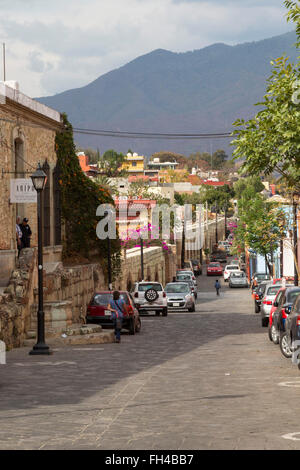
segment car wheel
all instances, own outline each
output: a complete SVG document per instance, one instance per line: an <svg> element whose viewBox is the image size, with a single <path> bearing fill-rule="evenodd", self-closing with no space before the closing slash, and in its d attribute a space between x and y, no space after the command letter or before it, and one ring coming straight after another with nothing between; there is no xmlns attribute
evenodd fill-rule
<svg viewBox="0 0 300 470"><path fill-rule="evenodd" d="M141 330L141 321L139 317L136 325L136 333L139 333Z"/></svg>
<svg viewBox="0 0 300 470"><path fill-rule="evenodd" d="M272 325L270 331L271 337L274 344L279 344L280 337L278 332L273 324Z"/></svg>
<svg viewBox="0 0 300 470"><path fill-rule="evenodd" d="M267 327L269 322L269 319L267 318L262 318L261 323L262 321L262 327Z"/></svg>
<svg viewBox="0 0 300 470"><path fill-rule="evenodd" d="M272 335L271 334L271 330L269 326L268 331L268 336L271 342L273 342Z"/></svg>
<svg viewBox="0 0 300 470"><path fill-rule="evenodd" d="M195 305L194 303L192 307L187 310L190 312L195 312Z"/></svg>
<svg viewBox="0 0 300 470"><path fill-rule="evenodd" d="M130 335L134 335L136 332L135 322L134 318L131 318L130 320L129 329L129 333Z"/></svg>
<svg viewBox="0 0 300 470"><path fill-rule="evenodd" d="M255 313L259 313L260 309L260 308L255 301Z"/></svg>
<svg viewBox="0 0 300 470"><path fill-rule="evenodd" d="M157 316L161 315L160 314L160 311L156 311L155 314Z"/></svg>
<svg viewBox="0 0 300 470"><path fill-rule="evenodd" d="M282 333L280 339L280 349L283 355L287 358L291 358L292 356L292 352L288 344L287 337L286 333Z"/></svg>
<svg viewBox="0 0 300 470"><path fill-rule="evenodd" d="M167 308L163 308L162 316L167 316L168 314L168 309Z"/></svg>

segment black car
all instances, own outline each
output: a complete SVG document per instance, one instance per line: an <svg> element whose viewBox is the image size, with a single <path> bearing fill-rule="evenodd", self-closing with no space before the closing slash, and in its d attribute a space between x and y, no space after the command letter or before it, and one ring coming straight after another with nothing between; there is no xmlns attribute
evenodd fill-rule
<svg viewBox="0 0 300 470"><path fill-rule="evenodd" d="M262 300L264 296L266 288L266 284L267 285L269 281L263 281L255 288L254 295L255 293L254 299L254 303L255 313L259 313Z"/></svg>
<svg viewBox="0 0 300 470"><path fill-rule="evenodd" d="M285 323L286 319L290 312L295 299L300 293L300 287L292 286L287 286L280 289L274 301L273 305L277 309L273 312L271 321L269 323L269 336L270 340L277 344L279 343L281 333L285 331Z"/></svg>
<svg viewBox="0 0 300 470"><path fill-rule="evenodd" d="M271 279L271 278L270 274L255 272L252 277L251 283L251 287L252 291L253 292L262 281L270 281Z"/></svg>
<svg viewBox="0 0 300 470"><path fill-rule="evenodd" d="M287 317L285 323L285 331L281 334L280 341L280 347L281 351L285 357L290 357L294 353L298 360L298 368L300 369L300 332L300 294L295 298L290 314ZM294 342L299 342L299 344L295 344Z"/></svg>

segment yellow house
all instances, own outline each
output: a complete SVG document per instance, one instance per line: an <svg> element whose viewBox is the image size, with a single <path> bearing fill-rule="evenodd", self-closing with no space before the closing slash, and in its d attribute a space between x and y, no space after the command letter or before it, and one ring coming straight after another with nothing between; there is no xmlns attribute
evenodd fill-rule
<svg viewBox="0 0 300 470"><path fill-rule="evenodd" d="M144 156L139 156L138 154L134 153L133 154L129 153L126 156L126 162L124 162L121 168L127 170L131 175L135 175L144 174Z"/></svg>

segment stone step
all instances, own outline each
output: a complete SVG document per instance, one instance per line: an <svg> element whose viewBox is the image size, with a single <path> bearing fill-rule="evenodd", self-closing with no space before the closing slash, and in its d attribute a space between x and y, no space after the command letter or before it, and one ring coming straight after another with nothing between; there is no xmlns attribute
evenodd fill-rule
<svg viewBox="0 0 300 470"><path fill-rule="evenodd" d="M81 325L83 324L72 324L71 326L66 329L65 334L68 336L84 335L101 332L102 331L102 327L101 325L93 324Z"/></svg>
<svg viewBox="0 0 300 470"><path fill-rule="evenodd" d="M45 341L50 347L66 345L104 344L109 343L115 343L115 337L114 330L106 330L97 333L87 334L73 335L64 337L60 336L54 338L46 337ZM26 347L30 347L35 346L36 340L32 339L26 339L22 345Z"/></svg>

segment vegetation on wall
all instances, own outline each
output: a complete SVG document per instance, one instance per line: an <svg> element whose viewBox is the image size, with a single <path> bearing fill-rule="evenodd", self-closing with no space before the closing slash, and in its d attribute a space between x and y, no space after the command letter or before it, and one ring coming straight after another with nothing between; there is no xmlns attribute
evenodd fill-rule
<svg viewBox="0 0 300 470"><path fill-rule="evenodd" d="M102 204L115 204L108 190L93 182L82 172L77 155L73 139L73 129L65 114L63 114L64 131L56 134L56 149L58 161L60 168L61 205L62 215L65 226L65 238L63 255L64 259L76 256L81 256L90 259L92 255L95 262L95 253L99 256L99 260L105 269L107 262L107 240L99 240L96 234L96 227L99 221L96 215L97 207ZM112 262L113 269L116 275L120 261L120 242L118 238L115 240L111 240Z"/></svg>

